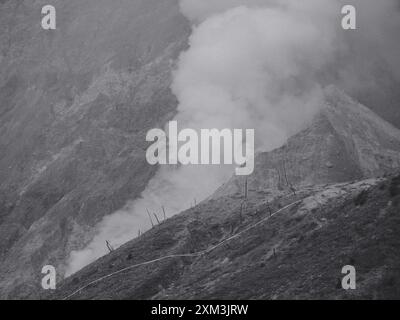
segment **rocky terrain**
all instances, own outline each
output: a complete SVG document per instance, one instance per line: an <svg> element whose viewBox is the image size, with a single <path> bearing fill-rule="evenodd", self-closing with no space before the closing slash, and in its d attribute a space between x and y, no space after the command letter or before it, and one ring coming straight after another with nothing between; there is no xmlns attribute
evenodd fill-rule
<svg viewBox="0 0 400 320"><path fill-rule="evenodd" d="M268 191L250 192L247 200L238 195L228 196L203 203L194 208L174 217L101 259L64 281L56 292L46 297L52 299L300 299L400 299L400 265L399 244L400 218L399 214L400 198L400 175L392 177L364 180L354 183L319 185L297 190L296 195L285 193L271 197ZM355 266L357 271L357 290L347 292L341 288L342 267L349 264ZM160 257L168 257L157 262L131 267ZM172 256L178 254L193 254L210 250L201 255L177 257ZM231 240L218 244L237 234ZM243 200L245 205L242 211Z"/></svg>
<svg viewBox="0 0 400 320"><path fill-rule="evenodd" d="M178 0L0 0L0 168L0 299L44 298L40 286L42 265L51 264L57 268L59 280L63 278L66 260L72 250L82 249L92 238L95 226L103 217L112 213L140 195L157 169L145 161L145 134L150 128L161 127L176 114L177 101L170 91L171 75L179 53L186 48L190 29L189 22L179 13ZM395 265L391 253L396 243L395 233L384 233L385 228L397 231L396 198L389 195L392 178L364 182L371 195L364 206L353 205L362 186L348 182L392 173L399 163L399 135L396 129L344 94L331 88L327 95L327 107L307 129L288 141L285 147L257 157L256 172L248 179L249 195L239 224L238 211L242 205L244 181L233 178L206 202L165 222L112 254L103 258L66 281L54 297L61 298L88 281L122 267L174 252L188 252L206 248L263 217L265 202L269 201L274 210L297 199L307 199L299 205L286 210L244 237L203 259L173 259L126 273L83 292L77 298L143 298L192 297L194 291L201 297L222 297L222 291L230 293L224 297L286 297L295 294L282 285L295 279L290 267L307 268L309 277L298 277L298 283L290 290L304 289L304 293L325 274L337 281L337 266L323 259L328 256L339 263L355 258L365 270L365 279L376 279L368 285L382 287L383 282L395 287L397 279L386 269ZM396 126L400 126L397 85L393 82L383 91L354 92L353 96ZM57 31L44 31L40 25L42 6L49 4L57 7ZM347 189L344 195L339 192L330 203L308 212L307 202L329 189ZM249 285L257 282L257 276L279 283L262 293L240 290L241 278ZM379 246L387 260L377 255L377 266L362 265L364 255L373 254ZM378 230L372 234L356 229L364 225ZM271 247L276 247L278 254L275 260L270 259ZM314 245L326 241L326 245L316 250ZM326 262L314 265L315 258ZM333 290L328 280L325 290Z"/></svg>
<svg viewBox="0 0 400 320"><path fill-rule="evenodd" d="M195 207L161 223L153 229L85 268L64 281L56 294L45 297L53 299L281 299L331 299L352 298L368 299L399 298L400 255L398 249L400 245L400 175L395 174L400 158L400 131L334 87L326 89L326 105L307 128L290 139L285 147L257 156L255 173L249 178L233 178L212 196ZM341 269L346 264L355 265L357 272L357 290L347 292L341 288ZM244 188L248 185L247 198Z"/></svg>
<svg viewBox="0 0 400 320"><path fill-rule="evenodd" d="M172 69L178 54L185 48L189 25L180 14L175 0L125 0L117 2L101 0L43 1L0 1L0 4L0 94L0 298L20 298L35 297L43 265L51 264L57 267L61 279L63 273L64 263L71 250L82 247L91 237L91 229L103 216L111 213L139 195L155 172L156 168L148 165L145 159L146 142L143 137L150 128L161 126L175 115L176 100L169 90ZM40 25L43 4L54 4L57 9L57 31L44 33Z"/></svg>

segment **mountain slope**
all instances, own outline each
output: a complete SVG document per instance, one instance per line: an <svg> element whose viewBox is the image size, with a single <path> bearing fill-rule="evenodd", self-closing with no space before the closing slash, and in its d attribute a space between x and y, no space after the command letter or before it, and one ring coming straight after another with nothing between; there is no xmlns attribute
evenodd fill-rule
<svg viewBox="0 0 400 320"><path fill-rule="evenodd" d="M91 239L92 227L105 216L119 209L130 199L138 197L156 171L155 167L149 166L145 159L146 143L144 137L149 129L161 126L174 116L177 103L170 90L171 70L178 55L186 46L186 39L191 29L179 11L177 0L122 0L117 3L107 0L47 1L57 8L57 31L43 31L40 25L42 1L19 0L0 2L0 27L6 31L0 34L0 298L34 298L42 276L41 269L46 264L55 265L61 280L65 261L71 250L80 248Z"/></svg>
<svg viewBox="0 0 400 320"><path fill-rule="evenodd" d="M249 188L255 190L268 188L281 189L304 185L340 182L363 179L382 175L400 167L400 131L379 117L369 109L355 101L343 92L333 86L325 88L325 103L321 110L307 127L298 134L290 138L284 146L274 151L256 155L254 174L248 178ZM218 190L215 196L225 195L240 192L244 182L242 177L233 177L229 182Z"/></svg>
<svg viewBox="0 0 400 320"><path fill-rule="evenodd" d="M400 153L400 136L399 131L332 86L326 93L326 105L305 130L290 138L286 146L257 156L254 174L248 179L249 193L245 200L243 189L246 179L234 177L212 196L195 207L169 219L110 254L100 259L64 281L59 290L46 298L99 299L167 299L174 298L221 299L330 298L400 298L398 289L400 258L398 250L400 243L399 189L400 177L393 174L399 167ZM355 265L358 276L358 290L349 293L340 288L341 268L347 264Z"/></svg>
<svg viewBox="0 0 400 320"><path fill-rule="evenodd" d="M71 250L83 248L92 238L94 227L101 219L124 206L127 200L137 199L157 169L147 164L144 157L145 149L144 136L150 128L161 127L176 114L177 101L170 91L171 73L180 52L187 48L190 24L179 12L178 0L67 0L0 0L0 149L0 298L34 298L40 296L41 269L46 263L57 267L59 281L63 278L65 262ZM335 182L383 172L395 166L397 153L397 146L385 145L390 132L382 133L382 139L371 139L384 147L380 149L364 149L363 142L369 140L369 136L361 136L353 153L336 125L332 132L335 144L344 150L346 155L334 168L335 159L323 152L325 145L319 146L323 154L308 166L307 161L303 161L304 172L297 170L295 163L288 163L291 183ZM249 188L263 189L264 185L272 195L287 191L288 183L283 181L282 160L277 152L265 157L278 158L271 168L259 157L258 172ZM394 82L378 95L371 88L369 96L359 93L367 102L387 100L391 108L384 108L378 103L370 103L378 113L394 123L400 123L396 106L397 88ZM41 7L47 3L57 8L57 31L43 31L40 25ZM299 162L305 152L311 155L323 140L314 141L311 137L309 149L302 149L299 142ZM228 189L221 188L221 195L230 195L241 191L243 181L239 181L236 188L232 182ZM370 152L384 154L384 159L378 161ZM269 174L277 168L281 172L274 177ZM371 162L359 164L365 155ZM330 153L335 154L335 148L331 146ZM262 173L262 166L269 172ZM320 123L321 131L326 126Z"/></svg>
<svg viewBox="0 0 400 320"><path fill-rule="evenodd" d="M48 295L50 299L192 299L257 299L322 298L326 299L347 298L399 298L400 256L398 249L400 242L399 189L400 177L311 187L299 191L297 195L283 194L271 201L267 193L250 193L245 209L239 217L242 200L234 197L224 197L201 204L195 208L174 217L101 259L64 281L56 292ZM340 289L341 269L348 264L355 265L357 272L357 290L349 292ZM237 233L241 234L204 255L192 257L174 257L118 272L124 268L169 255L195 253L210 248ZM85 287L89 283L116 272L117 274ZM270 210L276 214L270 218Z"/></svg>

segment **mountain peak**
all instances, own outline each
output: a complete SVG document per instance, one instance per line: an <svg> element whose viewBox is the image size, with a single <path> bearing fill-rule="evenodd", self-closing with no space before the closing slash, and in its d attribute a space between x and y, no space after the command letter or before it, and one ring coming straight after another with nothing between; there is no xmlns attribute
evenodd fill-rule
<svg viewBox="0 0 400 320"><path fill-rule="evenodd" d="M285 145L272 151L259 153L256 157L254 174L248 178L249 188L255 190L268 188L278 190L282 190L300 185L335 183L381 176L400 166L400 131L378 116L372 111L349 96L343 91L334 86L328 86L324 91L324 104L309 125L302 131L289 138ZM240 192L243 185L243 177L234 177L217 191L213 197Z"/></svg>
<svg viewBox="0 0 400 320"><path fill-rule="evenodd" d="M335 86L331 85L324 89L325 106L322 110L322 113L326 114L332 124L334 124L336 129L342 132L346 130L351 130L369 127L371 129L373 129L375 134L388 136L389 140L400 140L400 130L381 118L370 109L353 99L343 91ZM335 122L341 118L342 126L340 126L340 122ZM351 125L355 125L355 127L351 129Z"/></svg>

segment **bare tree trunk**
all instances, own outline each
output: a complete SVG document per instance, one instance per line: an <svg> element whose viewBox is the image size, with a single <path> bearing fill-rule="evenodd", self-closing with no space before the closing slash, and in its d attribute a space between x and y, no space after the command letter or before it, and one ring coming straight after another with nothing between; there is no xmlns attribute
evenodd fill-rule
<svg viewBox="0 0 400 320"><path fill-rule="evenodd" d="M148 215L151 223L152 227L154 227L154 224L149 211L148 210L147 208L146 210Z"/></svg>
<svg viewBox="0 0 400 320"><path fill-rule="evenodd" d="M279 168L280 167L276 168L276 170L278 174L278 190L281 190L281 176Z"/></svg>
<svg viewBox="0 0 400 320"><path fill-rule="evenodd" d="M284 172L286 183L287 185L294 194L295 196L296 194L296 189L294 187L289 181L287 177L286 165L285 158L283 161L283 166Z"/></svg>
<svg viewBox="0 0 400 320"><path fill-rule="evenodd" d="M270 218L272 215L272 211L268 201L267 202L267 207L269 212Z"/></svg>
<svg viewBox="0 0 400 320"><path fill-rule="evenodd" d="M283 159L283 168L285 180L286 181L286 185L289 186L289 182L287 176L286 168L285 159Z"/></svg>
<svg viewBox="0 0 400 320"><path fill-rule="evenodd" d="M114 251L114 249L111 245L107 239L106 241L106 245L110 253Z"/></svg>
<svg viewBox="0 0 400 320"><path fill-rule="evenodd" d="M160 224L160 222L156 213L153 213L153 214L155 217L158 224Z"/></svg>
<svg viewBox="0 0 400 320"><path fill-rule="evenodd" d="M239 215L240 219L240 224L242 224L243 218L243 207L244 203L242 201L240 211L240 217Z"/></svg>

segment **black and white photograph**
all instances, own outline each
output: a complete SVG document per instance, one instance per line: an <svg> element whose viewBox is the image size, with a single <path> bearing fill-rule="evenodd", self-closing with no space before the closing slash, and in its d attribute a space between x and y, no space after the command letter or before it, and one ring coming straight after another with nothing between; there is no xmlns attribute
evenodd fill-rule
<svg viewBox="0 0 400 320"><path fill-rule="evenodd" d="M141 318L174 319L206 315L240 319L252 312L251 302L286 300L400 300L400 0L0 0L0 300L127 300L148 303Z"/></svg>

